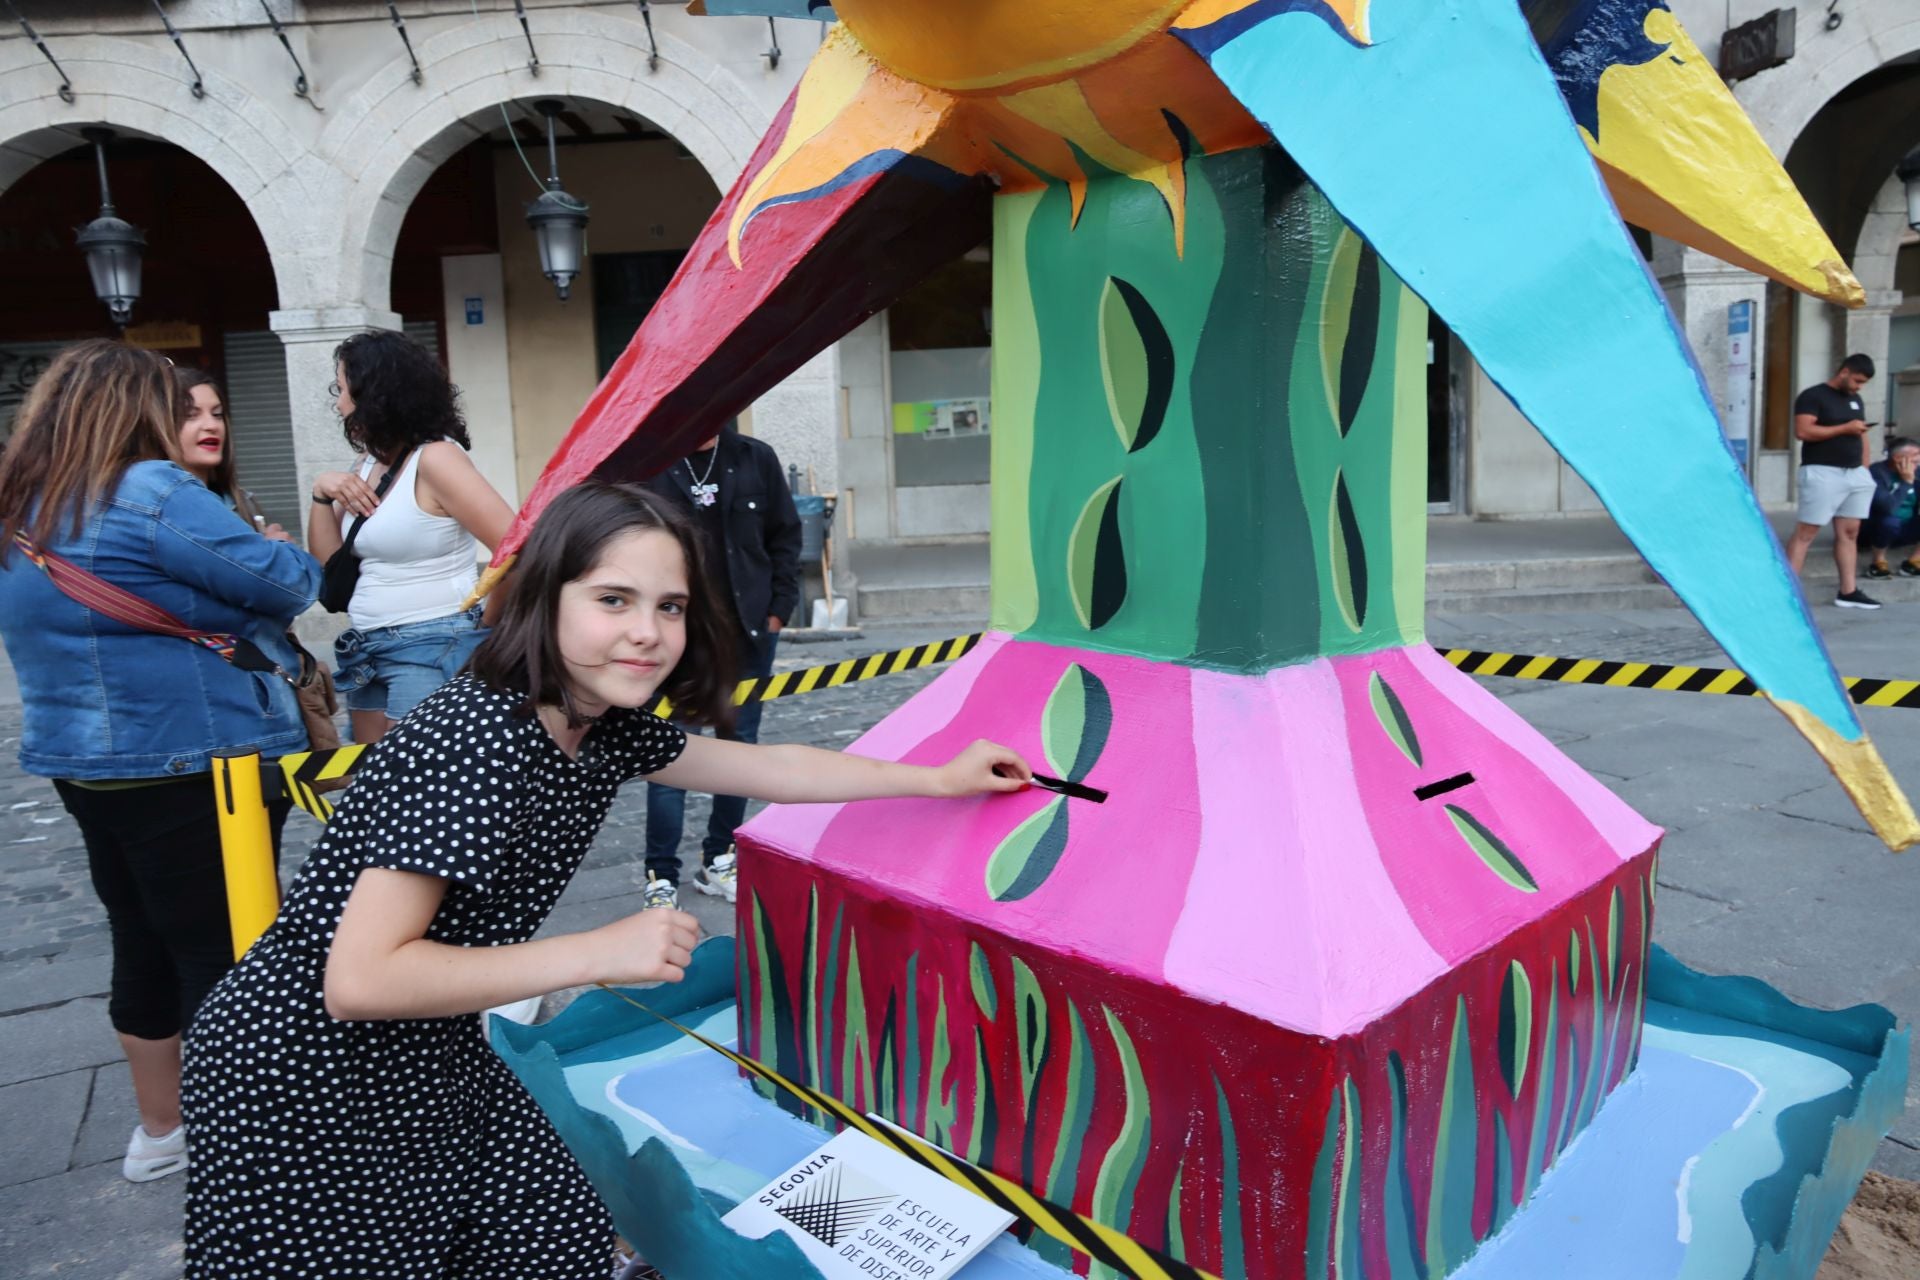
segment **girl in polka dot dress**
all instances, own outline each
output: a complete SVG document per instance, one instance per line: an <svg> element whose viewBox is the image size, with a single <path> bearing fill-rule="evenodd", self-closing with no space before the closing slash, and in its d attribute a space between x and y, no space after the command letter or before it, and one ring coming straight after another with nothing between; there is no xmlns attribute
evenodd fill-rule
<svg viewBox="0 0 1920 1280"><path fill-rule="evenodd" d="M185 1246L188 1280L236 1277L484 1277L488 1280L601 1280L610 1272L612 1227L598 1196L529 1095L484 1042L477 1010L588 982L680 981L697 938L693 917L658 908L582 933L531 940L580 863L620 784L643 775L690 790L805 803L907 795L961 796L1021 789L1031 772L1013 751L977 742L941 768L910 767L794 745L757 746L694 735L639 710L666 693L679 715L712 721L726 715L731 680L719 656L732 653L692 528L639 488L584 484L555 499L524 547L498 625L463 674L424 702L371 751L272 926L204 1003L188 1035L184 1100L191 1158Z"/></svg>

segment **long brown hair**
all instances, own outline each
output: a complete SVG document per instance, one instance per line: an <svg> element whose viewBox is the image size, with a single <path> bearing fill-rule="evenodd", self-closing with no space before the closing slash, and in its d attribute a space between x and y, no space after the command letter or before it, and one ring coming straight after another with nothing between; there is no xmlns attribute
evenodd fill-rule
<svg viewBox="0 0 1920 1280"><path fill-rule="evenodd" d="M656 529L675 537L686 560L689 587L685 651L657 691L671 700L675 721L730 727L738 658L732 622L723 606L697 532L687 518L642 487L586 481L564 491L545 509L515 560L498 620L468 663L468 671L497 691L524 695L518 711L533 716L541 703L561 708L573 723L580 723L566 679L557 626L561 589L592 571L608 544L627 533Z"/></svg>
<svg viewBox="0 0 1920 1280"><path fill-rule="evenodd" d="M207 386L220 404L225 432L221 458L205 481L206 487L216 494L228 498L242 518L257 526L263 526L264 518L248 492L238 486L232 422L224 387L209 373L193 367L174 366L174 376L184 400L183 413L190 418L192 411L191 393L195 387Z"/></svg>
<svg viewBox="0 0 1920 1280"><path fill-rule="evenodd" d="M51 541L62 518L67 522L69 536L77 536L90 510L113 491L129 464L158 458L179 462L178 428L183 416L181 395L165 357L112 340L90 339L74 344L57 354L27 396L0 464L0 563L10 554L13 534L23 532L42 546Z"/></svg>

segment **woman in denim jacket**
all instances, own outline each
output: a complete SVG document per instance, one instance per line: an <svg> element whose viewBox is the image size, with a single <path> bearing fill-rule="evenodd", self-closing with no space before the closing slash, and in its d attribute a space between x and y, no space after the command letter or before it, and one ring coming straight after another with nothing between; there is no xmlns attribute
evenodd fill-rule
<svg viewBox="0 0 1920 1280"><path fill-rule="evenodd" d="M320 473L314 483L308 527L308 548L324 563L338 550L355 519L365 518L351 552L360 560L360 576L348 610L352 625L335 642L335 682L348 708L355 742L372 743L461 669L484 637L480 608L465 606L478 580L478 543L493 551L511 523L513 512L468 458L469 436L456 404L457 392L433 355L398 332L376 331L350 337L337 348L334 394L347 441L363 457L349 470ZM390 470L395 474L383 498L376 490Z"/></svg>
<svg viewBox="0 0 1920 1280"><path fill-rule="evenodd" d="M295 545L262 537L180 465L181 396L165 358L111 341L90 339L57 355L30 393L0 465L0 634L18 678L25 713L19 761L26 772L50 778L83 835L94 885L107 911L114 951L109 1015L130 1064L140 1118L122 1168L129 1180L146 1181L186 1166L179 1106L180 1035L204 996L233 963L210 760L217 752L238 750L278 756L308 743L296 696L283 678L236 668L213 650L183 638L131 628L72 599L15 542L22 537L207 632L238 634L291 669L286 627L316 596L320 567ZM275 809L275 841L287 807Z"/></svg>

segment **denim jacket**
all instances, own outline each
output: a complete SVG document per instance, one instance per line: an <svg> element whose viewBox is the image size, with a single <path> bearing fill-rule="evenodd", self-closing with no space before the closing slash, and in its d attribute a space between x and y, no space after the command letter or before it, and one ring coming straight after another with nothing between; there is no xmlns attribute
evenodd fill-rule
<svg viewBox="0 0 1920 1280"><path fill-rule="evenodd" d="M237 750L273 755L304 749L308 742L296 697L287 682L274 674L242 671L205 646L181 638L136 630L83 606L60 591L39 567L15 546L0 567L0 635L16 673L25 710L19 762L28 774L80 780L160 778L208 771L217 752ZM165 460L131 464L114 491L72 537L64 520L55 524L49 550L166 610L195 629L244 635L289 671L298 659L284 637L288 626L316 597L320 565L296 545L264 539L183 468Z"/></svg>

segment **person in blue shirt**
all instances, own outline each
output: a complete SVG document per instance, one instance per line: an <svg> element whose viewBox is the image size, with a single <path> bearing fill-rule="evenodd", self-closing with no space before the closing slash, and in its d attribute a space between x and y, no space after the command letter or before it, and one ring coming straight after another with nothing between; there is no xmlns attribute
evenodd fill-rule
<svg viewBox="0 0 1920 1280"><path fill-rule="evenodd" d="M78 342L55 357L27 396L0 464L0 635L17 675L24 710L19 756L23 771L50 779L83 835L93 884L107 913L113 948L109 1017L129 1061L140 1118L122 1167L129 1180L146 1181L184 1168L188 1158L180 1111L181 1035L203 998L233 964L211 765L214 754L234 750L276 757L309 744L296 694L280 675L242 669L202 642L129 626L67 594L49 575L56 557L132 594L198 630L244 638L287 670L297 667L286 629L316 596L321 567L294 543L263 537L184 467L179 434L187 406L167 359L111 340ZM275 807L274 840L287 809Z"/></svg>
<svg viewBox="0 0 1920 1280"><path fill-rule="evenodd" d="M1886 562L1889 549L1908 546L1914 549L1896 570L1903 577L1920 577L1920 512L1917 508L1916 474L1920 471L1920 443L1908 437L1894 437L1887 442L1887 456L1869 469L1876 486L1868 516L1861 526L1859 543L1872 557L1866 576L1880 580L1895 575Z"/></svg>

